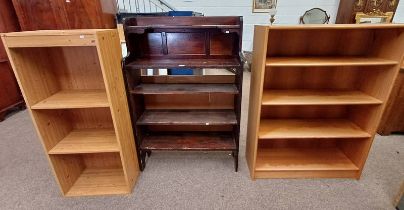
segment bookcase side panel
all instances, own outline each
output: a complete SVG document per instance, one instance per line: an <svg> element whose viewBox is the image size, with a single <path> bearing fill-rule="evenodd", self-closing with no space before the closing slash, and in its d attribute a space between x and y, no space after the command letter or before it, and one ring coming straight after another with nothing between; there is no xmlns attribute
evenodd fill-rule
<svg viewBox="0 0 404 210"><path fill-rule="evenodd" d="M264 76L267 50L268 34L268 28L264 26L255 26L254 35L253 58L251 75L250 92L249 104L247 132L246 154L247 162L250 170L250 174L253 179L255 178L255 164L257 148L258 134L259 124L260 118L261 102Z"/></svg>
<svg viewBox="0 0 404 210"><path fill-rule="evenodd" d="M97 48L100 59L101 67L106 85L107 93L111 107L112 116L117 137L121 150L121 158L129 189L131 189L135 182L139 173L138 161L135 148L134 137L132 129L126 93L124 85L124 81L121 69L121 50L119 36L117 30L111 31L97 32Z"/></svg>

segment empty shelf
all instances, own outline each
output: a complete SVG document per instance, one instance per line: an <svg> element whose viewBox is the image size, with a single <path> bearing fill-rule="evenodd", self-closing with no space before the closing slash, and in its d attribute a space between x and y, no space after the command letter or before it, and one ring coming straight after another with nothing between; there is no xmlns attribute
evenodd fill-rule
<svg viewBox="0 0 404 210"><path fill-rule="evenodd" d="M259 139L283 139L306 138L364 138L372 136L364 131L356 125L348 120L338 119L307 119L291 120L277 119L269 120L265 119L261 121L259 132Z"/></svg>
<svg viewBox="0 0 404 210"><path fill-rule="evenodd" d="M371 104L381 104L381 101L371 96L367 95L360 91L347 91L325 90L302 90L295 89L291 90L264 90L262 98L262 105L358 105L362 104L366 105Z"/></svg>
<svg viewBox="0 0 404 210"><path fill-rule="evenodd" d="M118 169L91 169L89 168L84 170L70 189L66 194L66 196L74 196L97 195L125 194L131 193L126 183L124 176L123 170L122 168Z"/></svg>
<svg viewBox="0 0 404 210"><path fill-rule="evenodd" d="M198 110L170 111L156 111L146 110L137 122L137 125L233 125L237 124L236 116L233 110L203 111Z"/></svg>
<svg viewBox="0 0 404 210"><path fill-rule="evenodd" d="M125 67L127 70L131 70L153 68L224 68L241 67L241 63L235 58L208 59L192 59L188 58L184 59L173 58L169 59L159 59L146 58L142 59L138 59L126 65Z"/></svg>
<svg viewBox="0 0 404 210"><path fill-rule="evenodd" d="M120 152L118 145L115 133L113 129L81 129L79 130L74 130L70 133L63 139L53 148L49 152L49 154L65 154L88 153L114 152Z"/></svg>
<svg viewBox="0 0 404 210"><path fill-rule="evenodd" d="M236 94L239 92L234 84L141 84L134 88L130 93L139 94L188 94L209 93L217 93Z"/></svg>
<svg viewBox="0 0 404 210"><path fill-rule="evenodd" d="M268 148L258 148L255 171L288 171L292 172L301 171L324 171L347 170L356 171L360 169L341 151L337 148Z"/></svg>
<svg viewBox="0 0 404 210"><path fill-rule="evenodd" d="M266 61L266 66L275 67L281 67L296 66L301 67L308 66L306 67L323 66L366 66L389 65L396 65L397 61L380 58L373 57L362 57L346 56L342 56L326 57L318 56L316 57L268 57Z"/></svg>
<svg viewBox="0 0 404 210"><path fill-rule="evenodd" d="M105 107L109 107L109 104L106 92L105 90L62 90L32 106L31 105L31 109L58 109L81 108L92 108Z"/></svg>
<svg viewBox="0 0 404 210"><path fill-rule="evenodd" d="M156 133L146 134L143 138L141 145L141 149L148 150L211 150L232 150L236 149L236 145L231 133L222 133L200 132L184 132L180 133Z"/></svg>

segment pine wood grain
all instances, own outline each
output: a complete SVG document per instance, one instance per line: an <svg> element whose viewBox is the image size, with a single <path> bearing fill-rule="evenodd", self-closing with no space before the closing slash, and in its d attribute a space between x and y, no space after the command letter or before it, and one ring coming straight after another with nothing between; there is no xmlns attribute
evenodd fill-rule
<svg viewBox="0 0 404 210"><path fill-rule="evenodd" d="M118 144L115 133L113 129L80 129L78 130L73 130L54 147L47 153L52 154L65 154L88 153L92 153L115 152L120 152Z"/></svg>
<svg viewBox="0 0 404 210"><path fill-rule="evenodd" d="M66 194L66 196L77 196L100 195L126 194L131 193L126 183L124 174L122 169L94 169L88 168L83 171L77 179L76 181L70 189Z"/></svg>
<svg viewBox="0 0 404 210"><path fill-rule="evenodd" d="M355 166L345 154L337 148L315 148L317 149L309 148L259 148L258 150L256 168L257 171L288 171L292 173L295 171L306 171L347 170L355 171L360 169L356 166Z"/></svg>
<svg viewBox="0 0 404 210"><path fill-rule="evenodd" d="M320 90L291 89L290 89L285 90L264 90L262 98L262 105L350 105L381 104L381 101L360 91L349 91L327 90L322 89Z"/></svg>
<svg viewBox="0 0 404 210"><path fill-rule="evenodd" d="M309 119L302 120L288 119L273 119L269 120L265 119L261 120L261 124L259 130L259 138L262 139L292 138L303 138L301 139L310 138L363 138L370 137L370 134L369 134L350 121L341 119L315 119L317 120Z"/></svg>
<svg viewBox="0 0 404 210"><path fill-rule="evenodd" d="M313 67L320 66L367 66L388 65L395 65L399 62L387 59L373 57L346 57L342 56L328 57L323 57L319 56L317 57L268 57L266 61L266 66L275 67L299 66Z"/></svg>
<svg viewBox="0 0 404 210"><path fill-rule="evenodd" d="M88 108L105 107L109 107L109 102L105 90L62 90L43 100L31 106L31 109L56 109L77 108Z"/></svg>

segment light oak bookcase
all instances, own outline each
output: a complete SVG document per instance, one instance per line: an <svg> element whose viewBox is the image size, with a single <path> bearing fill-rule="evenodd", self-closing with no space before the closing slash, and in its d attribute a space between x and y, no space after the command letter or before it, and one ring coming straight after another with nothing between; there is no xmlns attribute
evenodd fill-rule
<svg viewBox="0 0 404 210"><path fill-rule="evenodd" d="M66 196L102 195L109 194L123 194L130 193L139 174L139 170L123 78L121 70L121 49L117 30L108 29L104 30L75 30L22 32L2 34L2 39L17 79L22 91L33 121L62 192Z"/></svg>
<svg viewBox="0 0 404 210"><path fill-rule="evenodd" d="M388 24L390 25L316 25L294 26L255 26L248 126L246 157L252 179L259 178L354 178L359 179L369 152L377 128L387 100L398 72L404 49L404 25Z"/></svg>

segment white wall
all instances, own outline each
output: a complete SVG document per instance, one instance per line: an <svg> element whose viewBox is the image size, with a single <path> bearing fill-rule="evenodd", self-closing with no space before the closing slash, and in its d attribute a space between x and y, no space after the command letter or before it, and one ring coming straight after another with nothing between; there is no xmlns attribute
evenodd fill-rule
<svg viewBox="0 0 404 210"><path fill-rule="evenodd" d="M244 23L243 44L243 50L252 50L253 30L253 26L257 24L269 24L269 15L262 13L252 13L252 0L166 0L169 4L178 10L190 10L203 13L206 16L243 16ZM315 7L323 8L331 16L330 23L335 23L339 2L341 0L278 0L277 10L277 14L275 17L275 24L298 24L300 16L303 15L305 11ZM398 7L393 21L399 23L404 23L404 0L401 0Z"/></svg>
<svg viewBox="0 0 404 210"><path fill-rule="evenodd" d="M402 0L398 2L400 3L399 4L398 6L394 17L393 22L398 23L404 23L404 1Z"/></svg>
<svg viewBox="0 0 404 210"><path fill-rule="evenodd" d="M178 10L190 10L204 13L205 16L243 16L244 25L243 42L243 50L251 50L253 37L253 27L257 24L269 24L269 15L264 13L252 13L252 0L168 0L169 3ZM335 22L335 19L338 8L339 0L278 0L277 10L277 14L275 17L275 24L298 24L300 16L303 15L306 10L316 7L324 9L331 17L331 22Z"/></svg>

